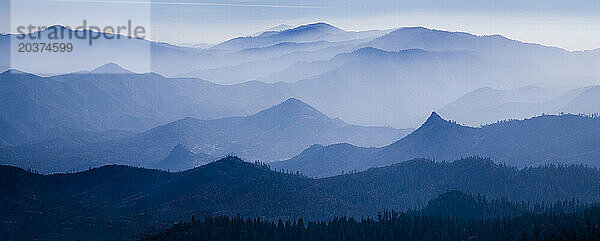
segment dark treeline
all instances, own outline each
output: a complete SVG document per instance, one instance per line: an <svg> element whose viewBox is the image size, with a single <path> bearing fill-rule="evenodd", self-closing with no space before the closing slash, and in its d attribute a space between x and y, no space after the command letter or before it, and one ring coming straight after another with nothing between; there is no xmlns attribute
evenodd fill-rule
<svg viewBox="0 0 600 241"><path fill-rule="evenodd" d="M287 220L270 221L258 218L246 219L239 216L231 218L227 216L208 217L201 221L192 218L192 222L177 224L170 229L153 236L142 239L147 241L158 240L257 241L330 241L351 241L422 240L591 240L600 240L600 204L583 204L572 201L559 202L552 205L536 205L532 207L524 203L518 203L501 200L488 201L482 196L467 195L455 191L444 194L429 202L428 206L422 210L402 212L386 211L379 213L376 218L357 219L345 217L337 217L327 221L316 222L306 221L301 218L293 221ZM494 215L485 211L502 211ZM459 210L463 211L457 214L452 210Z"/></svg>
<svg viewBox="0 0 600 241"><path fill-rule="evenodd" d="M419 159L357 173L317 179L271 171L267 165L247 163L236 157L229 157L192 170L176 173L120 166L108 166L74 174L40 175L9 166L0 166L0 240L117 240L162 230L193 216L200 217L225 215L274 220L296 220L300 217L312 221L326 221L342 216L350 218L377 217L377 212L383 210L403 211L427 207L428 213L433 215L453 213L466 221L483 217L516 216L538 204L574 199L586 203L599 201L598 183L600 170L579 165L549 166L521 169L494 163L490 159L467 158L449 162L436 162ZM478 193L496 201L498 205L483 205L477 196L470 197L475 200L448 206L448 199L435 199L448 190L459 190ZM512 206L511 201L518 202L519 206ZM472 213L463 210L478 211Z"/></svg>

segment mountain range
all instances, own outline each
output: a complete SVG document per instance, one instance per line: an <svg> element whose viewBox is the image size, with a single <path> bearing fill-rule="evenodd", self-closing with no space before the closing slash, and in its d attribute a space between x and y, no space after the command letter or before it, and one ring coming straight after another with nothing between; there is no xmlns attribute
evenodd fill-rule
<svg viewBox="0 0 600 241"><path fill-rule="evenodd" d="M352 125L338 119L328 117L311 106L297 99L291 98L279 104L249 116L230 117L221 119L202 120L193 118L185 118L141 132L115 138L86 143L49 144L47 140L9 147L0 148L0 159L2 163L35 169L42 172L63 172L69 170L80 170L106 164L122 164L160 168L164 170L179 170L188 169L211 160L210 156L219 157L234 153L248 160L258 160L266 162L289 159L314 143L327 144L346 142L369 147L387 145L409 134L411 130L385 127L367 127ZM51 141L57 143L63 140L58 138ZM202 157L190 156L189 151ZM176 159L181 156L182 160Z"/></svg>
<svg viewBox="0 0 600 241"><path fill-rule="evenodd" d="M331 176L346 172L359 171L374 167L384 166L416 158L427 158L439 161L446 161L473 155L487 157L499 162L518 167L536 166L557 163L583 164L597 167L600 156L599 142L600 130L600 118L570 114L562 115L544 115L527 119L503 121L478 128L463 126L454 122L443 119L434 111L422 126L407 136L387 146L378 148L364 148L346 144L336 144L327 146L317 145L310 147L297 156L291 159L271 164L274 168L298 172L315 177Z"/></svg>
<svg viewBox="0 0 600 241"><path fill-rule="evenodd" d="M78 65L56 66L61 55L43 55L23 71L48 75L92 69L105 63L114 62L138 73L151 72L170 77L170 81L209 82L233 86L228 88L221 85L202 88L184 86L193 91L194 98L204 95L210 100L226 91L221 89L233 89L241 93L253 93L257 103L249 103L245 106L222 106L223 98L212 103L192 101L188 108L207 114L188 115L202 119L253 113L291 97L300 98L327 114L341 118L353 124L375 126L391 125L397 128L415 128L425 119L431 110L438 110L467 94L480 88L511 89L532 85L543 87L568 83L574 88L597 85L600 74L600 51L571 51L513 40L498 35L480 36L467 33L436 30L419 27L357 32L346 31L325 23L313 23L282 30L267 31L257 36L235 38L207 49L189 48L139 39L124 39L116 41L101 39L91 47L81 45L82 51L69 55L70 60ZM520 107L518 113L507 113L507 118L529 115L529 107ZM480 124L501 118L482 115L481 119L464 121ZM0 45L7 46L15 35L2 35ZM61 30L72 31L61 26L53 26L43 31ZM138 61L139 57L150 54L149 61ZM184 117L179 115L158 124L162 124ZM168 100L182 98L177 96L163 96ZM589 112L589 108L571 110ZM205 79L191 81L190 77ZM239 91L240 85L248 89ZM76 47L85 43L75 42Z"/></svg>
<svg viewBox="0 0 600 241"><path fill-rule="evenodd" d="M511 240L510 235L496 236L491 227L514 228L521 224L542 223L555 225L552 232L558 232L562 218L569 216L570 233L598 233L600 219L579 221L580 213L560 214L545 212L542 220L537 211L565 211L569 206L599 201L600 161L600 50L573 51L510 39L500 35L481 35L415 27L350 32L321 21L297 26L280 25L250 36L238 37L210 46L191 44L187 47L106 33L116 39L66 39L46 41L74 45L69 53L19 53L14 43L38 43L46 39L18 39L26 35L0 34L0 70L0 240L132 240L151 236L191 218L192 225L179 224L167 235L185 237L203 232L182 234L180 227L200 226L194 218L216 217L222 221L237 215L230 224L239 229L243 223L263 232L258 224L289 230L304 224L299 217L312 221L305 230L341 223L357 223L385 236L395 235L404 220L421 231L439 224L454 233L458 240L473 240L483 236L468 236L465 226L490 228L487 235ZM99 33L54 25L35 33L46 37L51 31L90 35ZM545 226L522 225L536 240L538 232L551 236ZM262 8L285 10L294 6L253 5ZM597 203L582 210L600 215ZM357 225L330 228L358 231ZM226 230L213 227L204 229L204 234ZM395 220L395 231L389 231L390 214ZM426 236L422 240L441 240L444 236ZM224 4L233 8L248 4ZM400 218L391 210L404 211ZM489 204L482 196L497 200ZM249 236L250 229L241 232Z"/></svg>
<svg viewBox="0 0 600 241"><path fill-rule="evenodd" d="M93 68L109 62L114 62L137 73L154 72L169 76L181 76L193 70L220 67L263 59L259 57L236 52L240 50L275 45L285 42L293 42L297 43L317 41L342 41L360 39L370 40L390 31L378 31L348 32L325 23L313 23L289 29L267 31L257 36L235 38L205 49L180 46L162 42L157 42L139 38L132 38L109 33L107 39L103 37L93 40L91 45L88 38L81 39L67 36L83 36L103 34L89 30L74 30L61 25L53 25L30 35L35 36L40 36L40 39L33 39L17 34L1 34L0 39L0 48L9 50L14 56L7 66L23 71L40 75L50 75L63 74ZM33 58L19 54L16 48L9 48L11 43L32 43L36 41L49 41L73 44L73 51L65 55L40 54ZM66 37L57 41L53 39L48 39L54 32ZM70 64L58 64L63 62L74 62Z"/></svg>
<svg viewBox="0 0 600 241"><path fill-rule="evenodd" d="M596 104L600 95L600 86L590 86L577 88L567 87L546 87L526 86L516 89L502 90L485 87L470 92L445 106L440 110L440 114L464 124L474 126L483 125L509 119L522 119L543 114L576 113L600 113L600 108Z"/></svg>
<svg viewBox="0 0 600 241"><path fill-rule="evenodd" d="M64 133L88 131L102 131L114 129L142 131L186 117L194 117L204 119L220 118L237 115L245 115L253 113L289 98L286 91L277 91L270 85L256 82L230 86L218 85L204 80L187 78L167 78L154 73L140 74L132 73L114 64L106 64L92 71L45 77L14 71L6 71L0 75L0 126L3 130L0 139L2 143L14 145L53 138Z"/></svg>
<svg viewBox="0 0 600 241"><path fill-rule="evenodd" d="M319 128L304 132L295 127L256 131L260 128L237 130L246 126L257 126L247 118L230 118L221 121L229 125L223 133L207 132L201 135L194 128L218 121L199 121L252 114L295 96L311 103L314 107L297 107L306 110L319 109L331 117L353 116L361 122L377 122L393 117L403 121L418 120L421 113L443 101L433 92L419 92L424 83L413 83L416 88L403 90L406 94L400 96L398 90L385 87L395 83L343 82L334 81L341 73L331 74L333 78L305 80L294 83L274 83L249 82L233 85L220 85L194 78L168 78L154 73L136 74L111 63L90 71L47 77L43 77L12 70L0 74L0 121L2 153L2 162L47 171L79 170L100 165L115 163L152 167L167 156L174 147L181 144L194 153L218 158L233 152L249 160L274 161L292 157L313 144L327 145L346 142L365 147L384 146L408 134L408 130L388 131L393 128L365 128L341 122L312 111L319 127L329 126L338 133L320 132ZM595 86L580 88L565 87L555 88L525 87L516 90L502 91L486 88L476 90L451 102L443 108L441 113L448 113L462 123L483 124L505 119L529 117L541 113L578 112L597 113L593 104L600 94ZM420 50L409 50L392 53L372 48L365 48L336 58L343 63L372 63L374 69L396 62L409 66L416 62L428 62L431 67L443 56ZM519 164L516 157L500 157L493 151L457 151L451 155L425 155L418 151L405 151L393 162L419 157L450 159L471 154L493 157L497 160L519 166L533 165L549 162L570 162L593 164L593 150L581 153L529 158ZM107 139L94 143L84 142L71 145L57 144L65 136L83 136L93 141L104 132L117 130L128 132L146 132L147 136L166 138L160 143L140 137L126 145ZM317 175L333 175L345 171L361 170L370 166L364 164L362 148L358 149L356 158L347 157L347 161L363 164L334 164ZM454 54L454 60L469 59L463 52ZM167 130L167 134L149 135L159 130ZM351 92L355 98L337 98ZM360 70L353 70L351 64L347 72L359 74ZM284 168L300 170L299 166L290 165ZM120 146L127 146L137 151L130 152ZM219 130L224 125L208 124ZM61 148L45 148L50 143ZM292 141L292 136L300 137L301 141ZM305 136L319 132L319 137ZM315 160L302 163L308 167ZM533 107L525 110L513 106ZM587 133L582 134L573 138L584 138ZM41 164L47 160L54 165ZM401 105L399 111L391 107ZM304 124L309 130L315 126ZM570 150L587 150L583 147ZM379 105L381 101L392 104ZM288 146L280 146L276 143L284 143ZM347 149L347 145L335 148ZM322 148L317 146L306 151ZM576 128L572 133L580 133ZM287 142L277 142L282 138ZM381 163L394 163L389 160ZM201 137L184 137L188 135Z"/></svg>
<svg viewBox="0 0 600 241"><path fill-rule="evenodd" d="M279 30L266 31L257 36L243 37L234 38L212 47L216 49L238 50L250 48L257 48L270 46L284 42L296 42L301 43L305 42L322 41L338 42L357 39L365 39L374 37L385 34L390 31L373 31L351 32L346 31L326 23L320 22L298 26L298 27Z"/></svg>
<svg viewBox="0 0 600 241"><path fill-rule="evenodd" d="M442 163L419 159L357 173L321 179L314 179L269 170L267 166L248 163L234 157L229 157L188 171L176 173L120 166L107 166L77 173L48 175L41 175L10 166L0 166L0 211L0 235L17 239L64 239L98 240L129 239L137 234L152 233L194 216L235 215L272 220L302 217L308 220L323 220L342 215L353 217L375 217L380 210L404 210L424 207L428 201L450 189L482 194L490 198L505 198L515 202L548 203L570 199L576 199L584 202L598 200L597 183L600 173L597 169L580 166L549 166L519 170L509 166L495 164L488 159L470 158ZM439 204L433 202L428 212L435 213Z"/></svg>

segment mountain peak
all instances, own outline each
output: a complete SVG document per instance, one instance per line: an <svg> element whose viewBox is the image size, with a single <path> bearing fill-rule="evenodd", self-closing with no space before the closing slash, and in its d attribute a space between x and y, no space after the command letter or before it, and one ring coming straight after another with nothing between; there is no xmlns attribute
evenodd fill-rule
<svg viewBox="0 0 600 241"><path fill-rule="evenodd" d="M259 112L249 117L250 118L263 123L277 123L288 122L285 120L296 120L308 117L309 116L314 119L329 120L330 118L313 107L298 99L294 98L289 98L281 103Z"/></svg>
<svg viewBox="0 0 600 241"><path fill-rule="evenodd" d="M0 73L0 75L5 75L22 74L29 74L22 71L15 69L8 69Z"/></svg>
<svg viewBox="0 0 600 241"><path fill-rule="evenodd" d="M334 28L338 29L338 28L330 24L323 22L315 22L317 23L306 24L305 26L319 27L330 28Z"/></svg>
<svg viewBox="0 0 600 241"><path fill-rule="evenodd" d="M117 64L113 62L110 62L95 69L91 71L91 73L98 74L130 74L134 72L132 72L123 68Z"/></svg>
<svg viewBox="0 0 600 241"><path fill-rule="evenodd" d="M439 114L434 111L429 115L431 116L427 119L439 119L443 120L443 119Z"/></svg>
<svg viewBox="0 0 600 241"><path fill-rule="evenodd" d="M436 125L442 123L448 123L448 121L444 119L438 114L434 111L433 111L429 117L422 126L429 126Z"/></svg>
<svg viewBox="0 0 600 241"><path fill-rule="evenodd" d="M298 99L296 98L292 97L282 102L282 104L287 105L304 105L309 106L309 105Z"/></svg>
<svg viewBox="0 0 600 241"><path fill-rule="evenodd" d="M345 31L341 29L327 23L323 22L316 22L318 23L313 23L299 26L295 28L294 28L282 31L285 32L293 32L308 31L312 31L333 32L341 32Z"/></svg>
<svg viewBox="0 0 600 241"><path fill-rule="evenodd" d="M225 157L220 159L221 160L215 161L218 162L237 162L242 163L246 162L242 160L242 159L235 155L229 155Z"/></svg>
<svg viewBox="0 0 600 241"><path fill-rule="evenodd" d="M317 111L317 110L313 108L313 107L298 99L293 97L287 99L281 103L274 106L270 108L265 110L265 111L277 109L284 110L297 110L295 111L304 110L310 110Z"/></svg>
<svg viewBox="0 0 600 241"><path fill-rule="evenodd" d="M225 157L224 157L209 164L213 167L216 167L220 169L229 171L233 170L232 167L238 168L253 167L253 164L246 162L237 156L235 155L229 155Z"/></svg>
<svg viewBox="0 0 600 241"><path fill-rule="evenodd" d="M319 116L323 116L327 118L326 116L316 109L308 104L296 98L289 98L281 103L269 109L272 109L282 111L289 113L306 114L310 114Z"/></svg>

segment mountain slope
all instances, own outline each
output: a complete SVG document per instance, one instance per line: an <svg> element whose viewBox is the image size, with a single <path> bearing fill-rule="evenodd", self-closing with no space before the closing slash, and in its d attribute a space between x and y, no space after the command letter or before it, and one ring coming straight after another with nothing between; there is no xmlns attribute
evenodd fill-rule
<svg viewBox="0 0 600 241"><path fill-rule="evenodd" d="M184 146L179 144L174 147L166 158L158 162L155 167L162 170L176 171L182 171L194 168L215 160L216 159L209 155L201 153L197 154L192 152Z"/></svg>
<svg viewBox="0 0 600 241"><path fill-rule="evenodd" d="M334 42L329 42L323 41L304 43L285 42L273 45L268 47L244 49L228 55L231 58L238 60L237 62L232 64L215 68L203 69L190 72L186 76L208 79L216 83L229 84L238 83L253 80L260 80L266 82L277 82L288 79L286 74L285 78L280 78L275 74L287 68L291 68L299 63L324 60L332 58L338 54L351 50L355 46L357 42L365 42L361 40L352 40L354 41ZM236 64L238 62L242 63Z"/></svg>
<svg viewBox="0 0 600 241"><path fill-rule="evenodd" d="M468 125L476 126L493 123L501 120L512 119L521 119L539 115L544 113L551 114L557 114L561 112L589 114L598 112L597 107L595 111L593 104L595 98L600 97L600 93L594 91L595 87L587 87L572 89L565 87L544 88L529 86L508 90L500 90L489 88L482 88L470 92L442 108L440 111L444 116Z"/></svg>
<svg viewBox="0 0 600 241"><path fill-rule="evenodd" d="M299 98L310 100L316 107L325 112L362 125L388 125L406 127L414 127L427 117L426 113L457 98L470 86L482 84L470 81L476 70L485 69L484 64L477 56L467 52L433 52L414 49L391 52L367 47L343 54L338 55L330 60L314 62L298 68L298 72L313 75L293 83L292 88ZM343 98L350 95L354 98Z"/></svg>
<svg viewBox="0 0 600 241"><path fill-rule="evenodd" d="M90 72L84 72L48 77L44 77L13 71L0 74L0 128L8 130L0 135L0 140L13 145L56 137L64 132L101 131L112 129L135 130L144 130L189 116L203 119L220 118L228 116L250 114L284 100L289 94L287 87L279 85L269 85L261 83L250 83L231 86L217 85L200 79L166 78L157 74L136 74L128 72L113 64L109 64ZM112 73L104 73L108 70Z"/></svg>
<svg viewBox="0 0 600 241"><path fill-rule="evenodd" d="M376 153L369 157L372 161L371 165L375 165L380 166L384 163L395 163L414 158L432 158L435 160L450 160L462 157L456 154L473 149L475 144L474 141L478 138L477 129L464 126L443 119L434 111L422 126L406 137L388 146L382 148ZM465 153L461 156L467 156L472 155L469 153Z"/></svg>
<svg viewBox="0 0 600 241"><path fill-rule="evenodd" d="M363 165L359 163L377 150L377 148L358 147L345 143L340 144L335 144L327 146L319 145L314 145L308 148L296 156L288 160L284 161L269 163L272 167L278 170L297 172L314 177L318 177L329 176L352 172L359 169L357 168Z"/></svg>
<svg viewBox="0 0 600 241"><path fill-rule="evenodd" d="M186 118L153 128L147 131L114 140L69 148L52 149L42 145L31 145L0 149L0 158L6 163L45 172L51 172L69 170L79 170L103 164L124 164L148 167L158 167L162 169L179 170L187 165L182 164L166 165L169 161L157 163L168 156L173 147L181 144L195 153L204 153L217 157L235 153L249 160L273 161L286 159L292 157L313 144L329 144L345 142L363 146L384 146L408 134L410 130L385 127L364 127L352 125L338 119L330 118L311 106L297 99L291 98L277 105L249 116L207 120L201 120L193 118ZM185 164L190 161L182 160Z"/></svg>
<svg viewBox="0 0 600 241"><path fill-rule="evenodd" d="M258 48L265 47L284 42L295 42L300 43L318 41L327 41L336 42L364 38L369 38L384 34L385 31L348 32L326 23L318 22L299 26L294 28L277 31L268 31L256 36L244 37L240 37L229 40L214 46L213 49L238 50L248 48Z"/></svg>
<svg viewBox="0 0 600 241"><path fill-rule="evenodd" d="M178 46L167 43L150 41L143 39L114 35L110 38L96 38L91 45L88 39L61 39L61 42L69 41L76 51L70 52L68 61L63 55L41 55L31 59L27 56L17 56L11 62L7 61L0 62L0 66L16 68L31 73L48 76L92 69L105 63L114 62L137 73L155 72L168 76L181 76L195 69L208 69L240 64L263 59L251 53L231 53L236 51L279 44L287 42L342 41L363 38L369 38L369 40L387 32L369 31L357 33L344 31L325 23L315 23L291 29L278 31L268 31L256 37L243 37L230 40L208 49ZM11 41L15 43L29 43L46 40L55 32L62 33L67 36L97 33L87 30L83 31L75 30L59 25L55 25L32 34L42 36L39 40L26 38L21 40L17 34L0 35L0 48L15 51L9 48ZM234 49L220 47L231 45L236 45ZM70 65L60 64L65 62L72 62ZM275 51L276 56L284 55Z"/></svg>
<svg viewBox="0 0 600 241"><path fill-rule="evenodd" d="M295 82L294 87L298 97L311 101L316 107L325 112L362 125L380 125L391 124L398 127L414 127L427 118L427 112L433 109L439 109L471 91L485 87L497 89L513 89L531 85L542 86L572 84L579 86L597 84L600 66L600 55L589 53L571 52L561 49L516 41L500 36L478 36L466 33L441 31L423 28L406 28L397 30L366 43L357 45L345 53L341 53L331 59L308 62L299 62L262 79L273 81ZM342 96L353 96L361 101L350 101ZM371 116L376 116L385 121L366 119Z"/></svg>
<svg viewBox="0 0 600 241"><path fill-rule="evenodd" d="M483 194L491 198L505 197L509 200L535 203L560 201L573 198L585 202L597 200L597 181L600 176L599 170L579 166L559 167L552 166L522 170L495 164L488 160L470 158L447 163L437 163L421 160L414 160L382 168L375 168L364 172L321 179L313 179L270 171L267 167L246 163L237 158L230 157L185 172L173 173L119 166L108 166L79 173L52 175L40 175L9 166L0 166L0 193L4 198L0 200L2 236L23 239L73 239L100 240L129 238L137 233L165 228L178 221L187 220L192 216L236 215L274 220L302 217L312 220L321 220L343 215L355 217L375 216L379 210L401 210L423 207L434 197L451 189ZM436 212L435 205L431 203L429 212Z"/></svg>
<svg viewBox="0 0 600 241"><path fill-rule="evenodd" d="M386 35L380 37L363 45L391 51L416 48L431 51L473 51L478 53L481 58L487 60L492 64L487 71L506 78L531 78L529 83L523 83L519 86L536 83L541 84L555 83L560 84L574 79L581 80L581 76L598 76L598 71L600 56L590 51L586 53L576 52L570 52L563 49L512 40L500 35L477 36L472 34L461 32L451 32L419 27L398 29ZM592 78L588 78L584 84L597 83ZM502 70L497 72L493 69Z"/></svg>
<svg viewBox="0 0 600 241"><path fill-rule="evenodd" d="M600 103L600 86L594 86L587 88L559 110L561 111L571 113L582 113L586 114L595 113L600 113L600 106L596 103Z"/></svg>
<svg viewBox="0 0 600 241"><path fill-rule="evenodd" d="M335 175L345 170L362 170L372 167L384 166L415 158L429 158L439 161L450 160L473 155L489 157L500 162L519 167L534 166L551 163L572 163L599 166L600 151L598 147L600 132L600 118L589 117L576 115L562 115L558 116L546 115L523 120L504 121L478 128L466 127L443 119L434 112L422 126L409 135L390 145L380 148L366 149L355 147L348 147L342 152L335 152L336 146L325 147L317 152L307 150L305 155L299 155L289 160L271 164L276 168L294 171L300 171L309 176L328 176ZM338 163L334 165L327 161L320 160L333 160ZM303 168L310 165L311 169ZM358 153L351 155L346 153Z"/></svg>
<svg viewBox="0 0 600 241"><path fill-rule="evenodd" d="M226 83L237 83L254 79L270 82L295 82L294 84L282 83L259 86L250 90L239 90L239 86L249 86L261 84L254 82L229 88L252 94L244 97L261 97L249 106L237 107L248 102L238 100L237 105L228 102L225 109L238 108L243 111L221 111L225 114L205 115L184 115L202 119L253 113L290 97L297 97L307 101L330 116L336 116L355 124L366 125L391 125L398 128L416 128L433 108L438 110L472 90L488 86L497 89L508 89L531 85L563 84L567 82L577 85L597 84L600 56L598 51L574 52L511 40L500 36L479 36L421 28L399 29L390 33L384 31L365 37L358 33L350 34L350 39L342 41L329 41L318 33L313 41L302 42L294 38L313 32L340 32L325 24L318 24L287 31L275 32L268 36L247 38L251 42L255 39L276 39L264 46L254 47L249 44L233 50L192 50L162 43L151 43L152 48L159 52L151 55L160 57L152 71L171 75L183 69L188 73L197 69L202 77L211 77L210 81ZM202 103L209 105L198 107L194 104L186 107L191 110L207 108L211 105L223 105L227 99L223 94L225 87L195 88L185 85L183 89L196 91L188 94L193 99L208 96ZM93 65L94 67L109 62L122 64L119 60L110 59ZM163 124L184 117L184 116L159 122ZM0 121L10 122L5 115ZM187 99L177 103L192 103ZM44 61L44 63L56 63L61 61ZM162 96L162 101L172 96ZM349 32L341 31L345 37ZM144 72L125 66L137 72ZM87 66L92 65L79 61Z"/></svg>

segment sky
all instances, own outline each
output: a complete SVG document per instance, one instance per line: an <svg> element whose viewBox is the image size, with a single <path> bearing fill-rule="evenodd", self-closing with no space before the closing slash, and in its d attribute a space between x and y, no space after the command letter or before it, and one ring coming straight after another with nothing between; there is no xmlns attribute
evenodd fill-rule
<svg viewBox="0 0 600 241"><path fill-rule="evenodd" d="M101 26L118 26L126 24L129 19L136 25L144 26L148 32L148 39L173 43L218 43L234 37L250 35L280 24L299 25L314 22L326 22L344 29L352 31L417 26L454 31L464 31L480 35L491 34L500 34L513 39L564 48L570 50L600 49L600 0L505 0L501 1L479 0L374 0L368 1L346 0L233 0L226 1L175 0L1 0L0 32L15 32L17 26L33 24L45 26L55 24L74 26L82 25L84 19L90 24Z"/></svg>

